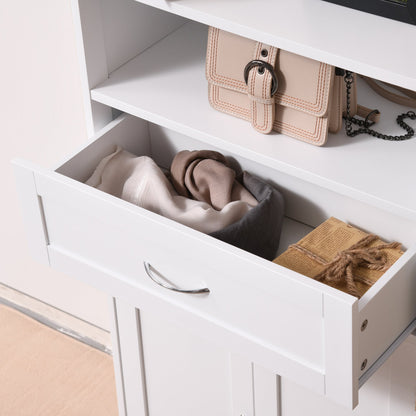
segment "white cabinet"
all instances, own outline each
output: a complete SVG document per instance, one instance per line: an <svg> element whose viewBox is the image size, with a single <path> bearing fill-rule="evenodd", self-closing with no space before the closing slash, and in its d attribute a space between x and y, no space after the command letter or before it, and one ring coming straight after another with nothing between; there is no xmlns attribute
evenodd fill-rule
<svg viewBox="0 0 416 416"><path fill-rule="evenodd" d="M327 147L318 148L281 135L260 135L244 121L219 113L209 107L204 65L208 24L416 90L416 77L408 64L416 60L412 54L404 65L396 60L404 52L399 36L416 36L414 27L338 7L325 2L266 0L238 5L233 1L209 2L202 0L151 1L73 0L78 29L87 118L92 141L51 171L17 160L15 164L33 250L38 259L108 293L113 300L115 358L121 413L154 416L168 414L279 415L280 376L352 409L358 402L358 390L416 326L416 196L410 191L416 170L413 160L416 142L392 143L368 137L349 139L342 133L330 137ZM287 206L281 250L332 215L388 239L401 241L408 250L360 300L351 296L85 185L99 160L110 153L116 144L138 155L150 155L161 167L168 167L177 150L211 148L233 158L241 167L275 184L283 192ZM351 43L360 39L369 24L391 54L387 63L382 52L346 46L342 29L350 28L350 18L355 18ZM363 105L379 107L387 115L405 110L384 102L362 86L359 99ZM152 272L186 289L210 289L198 295L178 293L159 286L152 279ZM385 116L381 129L393 129ZM393 33L379 27L381 20Z"/></svg>

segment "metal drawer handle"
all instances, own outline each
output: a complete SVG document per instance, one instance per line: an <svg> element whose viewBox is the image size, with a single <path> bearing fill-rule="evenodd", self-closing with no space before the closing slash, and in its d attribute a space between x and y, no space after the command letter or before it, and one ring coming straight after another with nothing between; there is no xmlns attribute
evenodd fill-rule
<svg viewBox="0 0 416 416"><path fill-rule="evenodd" d="M147 274L150 278L153 281L157 284L167 289L178 292L183 293L193 294L210 293L210 290L207 288L188 290L175 287L173 283L169 282L167 278L160 274L154 267L149 264L151 263L144 262L144 267ZM159 280L159 279L154 276L156 275L169 283L164 283Z"/></svg>

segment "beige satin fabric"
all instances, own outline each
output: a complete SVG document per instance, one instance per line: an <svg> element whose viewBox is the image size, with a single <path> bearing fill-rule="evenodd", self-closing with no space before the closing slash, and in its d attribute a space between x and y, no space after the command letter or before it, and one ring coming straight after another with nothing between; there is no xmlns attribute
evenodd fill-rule
<svg viewBox="0 0 416 416"><path fill-rule="evenodd" d="M178 194L163 172L150 157L144 156L138 157L124 150L118 146L115 151L100 162L93 174L86 183L89 185L153 212L161 215L197 230L208 234L220 230L242 218L251 208L250 204L239 198L224 204L218 211L206 202L194 200Z"/></svg>

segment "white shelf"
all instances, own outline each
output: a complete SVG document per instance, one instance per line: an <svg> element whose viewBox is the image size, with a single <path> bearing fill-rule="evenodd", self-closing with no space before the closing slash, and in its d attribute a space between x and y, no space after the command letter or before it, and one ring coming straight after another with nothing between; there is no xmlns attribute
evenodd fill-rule
<svg viewBox="0 0 416 416"><path fill-rule="evenodd" d="M111 74L107 80L91 91L92 99L125 112L132 114L262 164L282 171L305 180L406 217L416 219L416 194L413 190L416 176L416 139L400 142L389 142L367 136L348 138L343 132L329 137L326 147L317 147L280 134L263 135L254 131L249 123L217 111L210 107L207 96L207 83L205 77L205 55L207 27L196 23L188 23ZM408 109L390 103L371 92L365 85L359 90L359 103L382 110L382 121L378 127L382 132L401 134L401 129L395 126L395 117Z"/></svg>
<svg viewBox="0 0 416 416"><path fill-rule="evenodd" d="M411 50L416 36L416 26L373 15L343 7L320 0L146 0L140 2L210 25L302 55L414 90L416 90L416 54Z"/></svg>

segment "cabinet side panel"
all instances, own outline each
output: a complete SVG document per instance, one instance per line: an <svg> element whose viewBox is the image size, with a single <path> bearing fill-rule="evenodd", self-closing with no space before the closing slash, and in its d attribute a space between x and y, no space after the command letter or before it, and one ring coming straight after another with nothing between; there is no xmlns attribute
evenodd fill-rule
<svg viewBox="0 0 416 416"><path fill-rule="evenodd" d="M80 74L83 93L84 106L88 135L90 137L98 130L106 125L112 119L111 109L101 104L96 103L92 104L90 97L90 89L108 78L108 72L103 29L101 17L101 11L100 0L72 0L72 8L73 12Z"/></svg>
<svg viewBox="0 0 416 416"><path fill-rule="evenodd" d="M25 226L28 244L32 254L37 261L49 265L49 260L47 248L48 240L46 226L44 220L42 202L37 192L33 171L25 165L24 161L16 160L13 161L15 177Z"/></svg>
<svg viewBox="0 0 416 416"><path fill-rule="evenodd" d="M186 22L186 19L131 0L101 0L101 12L106 60L109 74L110 73L179 27Z"/></svg>
<svg viewBox="0 0 416 416"><path fill-rule="evenodd" d="M79 58L81 79L83 90L87 127L89 137L112 120L111 108L99 103L93 103L90 98L90 90L107 79L110 73L182 25L186 19L128 0L113 1L108 0L72 0L78 54Z"/></svg>

